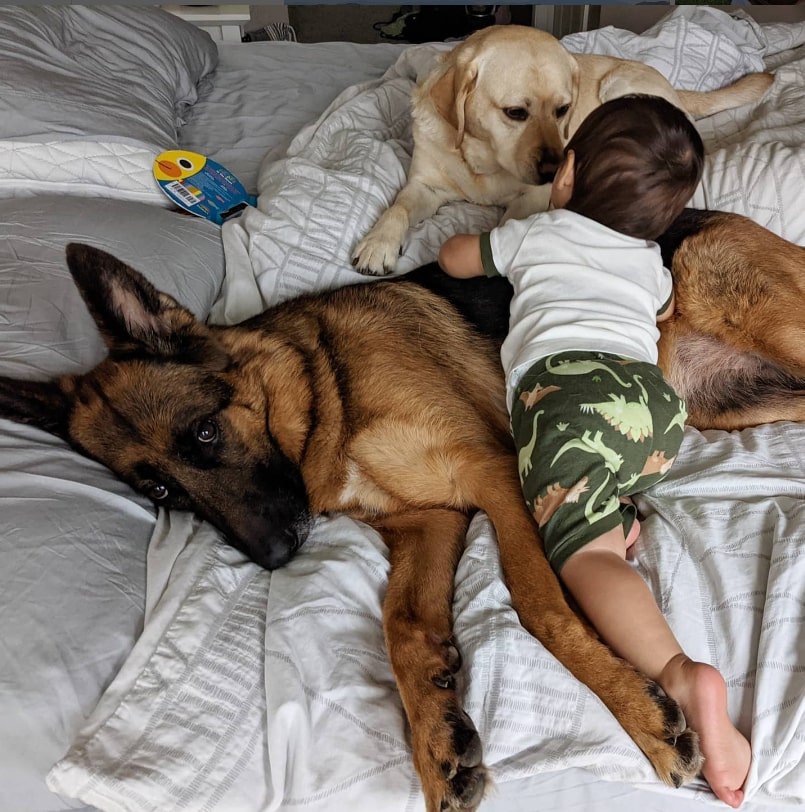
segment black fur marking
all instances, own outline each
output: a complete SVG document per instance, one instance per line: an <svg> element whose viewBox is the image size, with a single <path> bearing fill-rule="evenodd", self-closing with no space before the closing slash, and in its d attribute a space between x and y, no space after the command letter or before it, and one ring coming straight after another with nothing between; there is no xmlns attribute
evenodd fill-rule
<svg viewBox="0 0 805 812"><path fill-rule="evenodd" d="M675 745L677 751L685 769L689 770L697 765L701 758L699 746L699 738L697 733L689 729L687 729L677 737ZM681 785L676 782L679 776L673 775L674 782L677 787Z"/></svg>
<svg viewBox="0 0 805 812"><path fill-rule="evenodd" d="M307 424L308 427L305 436L300 456L300 461L306 459L311 440L319 424L319 413L318 406L319 394L312 385L316 378L312 354L299 345L293 345L294 350L299 353L303 360L305 382L312 389L308 407Z"/></svg>
<svg viewBox="0 0 805 812"><path fill-rule="evenodd" d="M673 256L685 239L701 231L715 218L723 214L720 212L686 208L671 225L666 232L657 239L662 255L663 263L667 269L672 269Z"/></svg>
<svg viewBox="0 0 805 812"><path fill-rule="evenodd" d="M481 745L479 736L470 717L460 708L454 707L446 712L445 719L451 727L453 732L453 748L463 766L473 766L481 761Z"/></svg>
<svg viewBox="0 0 805 812"><path fill-rule="evenodd" d="M402 281L415 283L448 301L476 331L492 339L500 345L508 333L509 321L509 308L512 295L511 284L503 277L490 278L482 277L461 280L452 278L443 272L436 263L431 263L396 279L387 281L387 284L395 284Z"/></svg>
<svg viewBox="0 0 805 812"><path fill-rule="evenodd" d="M26 381L4 377L0 377L0 417L36 427L67 439L71 405L57 384L53 382Z"/></svg>
<svg viewBox="0 0 805 812"><path fill-rule="evenodd" d="M321 319L318 319L318 343L327 360L328 365L335 380L343 416L341 443L348 441L347 426L356 426L356 421L353 412L351 386L348 365L344 363L340 357L337 346L338 338Z"/></svg>
<svg viewBox="0 0 805 812"><path fill-rule="evenodd" d="M201 385L201 390L212 399L215 395L216 403L212 406L200 403L196 414L186 414L187 425L175 435L173 453L185 462L203 470L208 470L219 467L222 451L225 441L222 428L216 416L226 409L231 402L235 389L228 383L214 376L208 376ZM217 426L219 434L215 441L208 443L200 443L197 438L198 425L205 420L210 420Z"/></svg>

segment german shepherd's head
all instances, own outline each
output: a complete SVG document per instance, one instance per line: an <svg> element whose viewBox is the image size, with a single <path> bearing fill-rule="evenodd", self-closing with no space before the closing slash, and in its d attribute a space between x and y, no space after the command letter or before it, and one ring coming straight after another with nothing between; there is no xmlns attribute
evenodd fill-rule
<svg viewBox="0 0 805 812"><path fill-rule="evenodd" d="M99 461L156 504L167 508L193 510L220 529L230 543L270 570L286 563L304 542L312 522L302 475L280 440L271 434L268 393L255 391L259 383L240 374L240 364L222 338L223 332L207 327L169 296L156 290L143 276L104 251L73 243L67 247L67 264L109 350L108 357L86 375L66 375L49 382L29 382L0 377L0 416L35 426L61 436L80 452Z"/></svg>

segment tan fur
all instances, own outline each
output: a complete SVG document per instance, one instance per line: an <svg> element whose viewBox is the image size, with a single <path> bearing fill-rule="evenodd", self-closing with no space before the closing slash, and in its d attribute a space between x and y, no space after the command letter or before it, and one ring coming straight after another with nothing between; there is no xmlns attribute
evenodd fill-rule
<svg viewBox="0 0 805 812"><path fill-rule="evenodd" d="M729 411L701 406L699 395L710 387L708 376L746 365L749 389L763 363L772 362L778 369L800 379L805 377L805 249L783 239L745 217L727 213L714 215L698 233L688 236L674 254L673 269L676 303L673 318L660 324L659 363L671 383L688 402L688 424L701 428L739 429L782 420L805 421L805 391L765 396L758 394L751 405ZM682 362L683 344L690 355L692 343L696 363Z"/></svg>
<svg viewBox="0 0 805 812"><path fill-rule="evenodd" d="M523 26L495 26L479 31L453 49L413 93L412 104L414 149L408 180L394 202L354 250L355 266L364 273L382 275L393 271L408 228L432 214L444 203L455 200L507 207L505 218L521 218L548 208L550 188L542 178L556 163L566 143L587 115L604 101L632 93L659 95L697 117L758 100L773 81L769 74L752 74L719 91L678 93L657 70L637 62L596 55L571 55L551 34ZM503 111L514 106L528 109L528 120L520 122L507 118ZM568 113L557 117L557 111L568 104Z"/></svg>

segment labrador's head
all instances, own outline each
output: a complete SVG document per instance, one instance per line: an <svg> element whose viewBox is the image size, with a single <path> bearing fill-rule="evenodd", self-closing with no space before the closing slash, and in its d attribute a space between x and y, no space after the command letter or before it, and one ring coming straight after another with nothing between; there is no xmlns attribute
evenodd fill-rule
<svg viewBox="0 0 805 812"><path fill-rule="evenodd" d="M455 143L451 145L461 150L471 167L480 173L503 169L525 183L545 183L551 180L561 159L563 147L569 137L569 123L578 93L579 66L574 58L551 34L523 26L495 26L476 33L451 51L440 68L438 78L429 86L428 95L437 111L455 130Z"/></svg>

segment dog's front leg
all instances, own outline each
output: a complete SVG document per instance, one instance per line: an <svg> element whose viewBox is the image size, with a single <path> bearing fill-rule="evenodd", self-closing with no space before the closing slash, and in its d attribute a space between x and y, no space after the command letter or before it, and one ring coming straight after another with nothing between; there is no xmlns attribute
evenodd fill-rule
<svg viewBox="0 0 805 812"><path fill-rule="evenodd" d="M550 203L551 184L543 184L541 185L524 187L523 192L511 201L507 207L501 220L501 224L511 219L524 219L536 213L547 211Z"/></svg>
<svg viewBox="0 0 805 812"><path fill-rule="evenodd" d="M468 523L467 515L457 511L433 509L413 512L385 518L377 526L390 548L391 572L384 607L384 624L388 652L411 730L413 757L422 785L428 812L453 812L457 810L475 810L480 802L486 785L486 771L482 764L481 742L470 718L461 708L455 687L455 675L462 662L452 639L452 602L454 578Z"/></svg>
<svg viewBox="0 0 805 812"><path fill-rule="evenodd" d="M408 229L422 220L434 214L441 205L455 198L455 194L445 189L429 185L412 178L399 192L393 204L382 215L370 231L356 246L353 256L353 265L363 274L381 276L391 273L395 267Z"/></svg>

